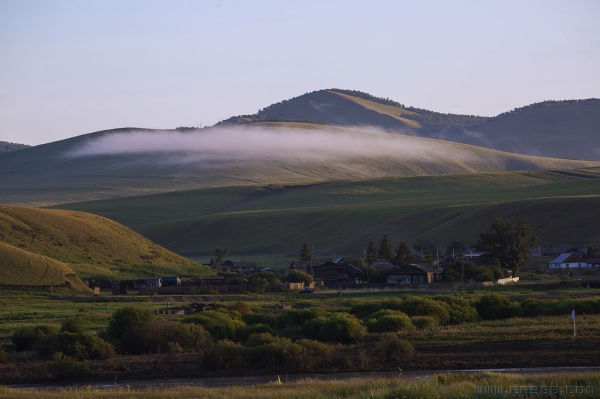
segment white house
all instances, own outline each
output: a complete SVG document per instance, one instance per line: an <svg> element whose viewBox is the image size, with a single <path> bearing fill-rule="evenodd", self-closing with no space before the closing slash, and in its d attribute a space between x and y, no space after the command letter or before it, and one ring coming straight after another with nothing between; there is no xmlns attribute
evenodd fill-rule
<svg viewBox="0 0 600 399"><path fill-rule="evenodd" d="M587 263L580 258L580 257L573 253L563 253L553 260L549 262L549 268L554 269L580 268L584 268L587 267Z"/></svg>

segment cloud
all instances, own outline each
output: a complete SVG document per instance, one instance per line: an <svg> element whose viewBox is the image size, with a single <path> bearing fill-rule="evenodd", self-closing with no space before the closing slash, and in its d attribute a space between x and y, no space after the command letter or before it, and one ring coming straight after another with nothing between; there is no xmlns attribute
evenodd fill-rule
<svg viewBox="0 0 600 399"><path fill-rule="evenodd" d="M185 132L171 131L136 131L113 133L89 140L64 155L69 158L115 155L152 155L154 160L175 164L190 163L240 161L317 161L340 160L357 157L362 158L384 157L405 160L417 159L422 160L438 160L445 157L460 158L468 155L448 143L385 132L373 128L365 129L326 127L318 129L267 127L227 126Z"/></svg>

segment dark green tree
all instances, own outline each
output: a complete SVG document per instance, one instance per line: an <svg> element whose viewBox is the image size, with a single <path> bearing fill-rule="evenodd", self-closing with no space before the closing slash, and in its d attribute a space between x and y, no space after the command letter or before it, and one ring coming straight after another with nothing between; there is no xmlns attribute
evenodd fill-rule
<svg viewBox="0 0 600 399"><path fill-rule="evenodd" d="M396 255L393 263L402 266L410 264L414 262L410 249L404 242L401 242L396 250Z"/></svg>
<svg viewBox="0 0 600 399"><path fill-rule="evenodd" d="M424 254L428 251L432 253L436 251L437 249L435 245L429 241L424 239L418 239L413 245L413 249L414 249L420 252L422 251Z"/></svg>
<svg viewBox="0 0 600 399"><path fill-rule="evenodd" d="M595 248L590 245L587 249L586 252L586 259L593 258L597 257L596 256Z"/></svg>
<svg viewBox="0 0 600 399"><path fill-rule="evenodd" d="M427 264L432 265L434 264L434 260L432 255L430 251L427 251L426 255L424 259L425 263L429 263Z"/></svg>
<svg viewBox="0 0 600 399"><path fill-rule="evenodd" d="M394 257L395 253L394 248L388 235L389 234L384 234L380 242L379 251L379 257L386 260L387 261L391 261Z"/></svg>
<svg viewBox="0 0 600 399"><path fill-rule="evenodd" d="M522 221L515 225L496 216L489 230L482 232L475 247L478 251L482 251L488 256L493 256L498 260L503 268L512 270L514 276L518 275L521 268L527 265L529 258L529 252L535 245L539 238L532 233L531 227L527 221Z"/></svg>
<svg viewBox="0 0 600 399"><path fill-rule="evenodd" d="M302 260L311 260L312 256L312 252L311 249L306 242L303 242L301 252L300 250L299 259Z"/></svg>
<svg viewBox="0 0 600 399"><path fill-rule="evenodd" d="M379 254L377 249L373 241L370 241L366 250L366 261L368 265L378 259Z"/></svg>

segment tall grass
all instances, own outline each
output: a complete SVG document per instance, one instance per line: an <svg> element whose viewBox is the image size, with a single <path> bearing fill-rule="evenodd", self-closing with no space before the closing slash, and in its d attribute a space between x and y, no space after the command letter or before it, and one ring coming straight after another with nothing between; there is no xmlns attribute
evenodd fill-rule
<svg viewBox="0 0 600 399"><path fill-rule="evenodd" d="M470 374L458 373L436 375L426 381L414 383L398 379L362 380L343 381L339 380L328 381L306 380L289 383L272 383L261 385L210 388L192 387L157 388L136 390L126 386L119 386L107 391L96 390L89 387L73 388L61 388L52 390L21 390L0 386L0 398L47 398L51 399L70 398L104 398L108 399L133 398L194 398L217 399L227 398L232 399L258 398L273 399L303 399L307 398L320 399L342 398L349 399L440 398L511 398L511 390L517 389L521 392L539 392L534 396L530 394L522 397L549 398L563 397L596 398L600 389L600 373L583 373L548 376L524 376L511 374L489 373L476 373ZM544 387L564 391L562 395L540 393ZM486 387L496 388L497 393L501 389L502 393L478 394L479 390ZM564 394L571 391L578 393L574 395Z"/></svg>

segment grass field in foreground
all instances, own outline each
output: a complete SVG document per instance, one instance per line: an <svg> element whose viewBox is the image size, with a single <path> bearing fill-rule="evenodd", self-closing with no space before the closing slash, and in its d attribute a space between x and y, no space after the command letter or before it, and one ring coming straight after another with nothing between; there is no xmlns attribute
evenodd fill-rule
<svg viewBox="0 0 600 399"><path fill-rule="evenodd" d="M488 228L496 215L515 222L528 219L542 244L567 242L600 243L600 231L594 221L600 219L600 169L594 168L579 171L565 172L539 171L427 176L348 181L299 186L227 187L65 205L61 207L98 214L118 221L167 248L185 256L209 258L217 247L226 247L233 256L241 257L242 251L251 255L296 253L304 240L314 246L316 253L360 256L369 240L377 241L387 232L396 246L402 239L410 245L418 238L428 239L443 248L453 240L463 241L467 245L474 243L480 232Z"/></svg>
<svg viewBox="0 0 600 399"><path fill-rule="evenodd" d="M297 382L280 384L275 382L262 385L210 388L187 387L134 390L127 387L118 387L109 391L100 391L85 387L53 390L20 390L0 386L0 398L126 398L220 398L240 399L251 398L288 399L310 398L317 399L343 398L347 399L440 398L509 398L514 390L525 397L546 398L566 397L595 398L600 387L600 373L578 373L548 376L526 376L510 374L484 372L468 374L460 373L447 373L435 375L426 381L412 382L399 379L361 380L348 381L336 380L330 381L306 380ZM485 387L492 388L503 393L481 394ZM553 392L563 392L559 396Z"/></svg>

